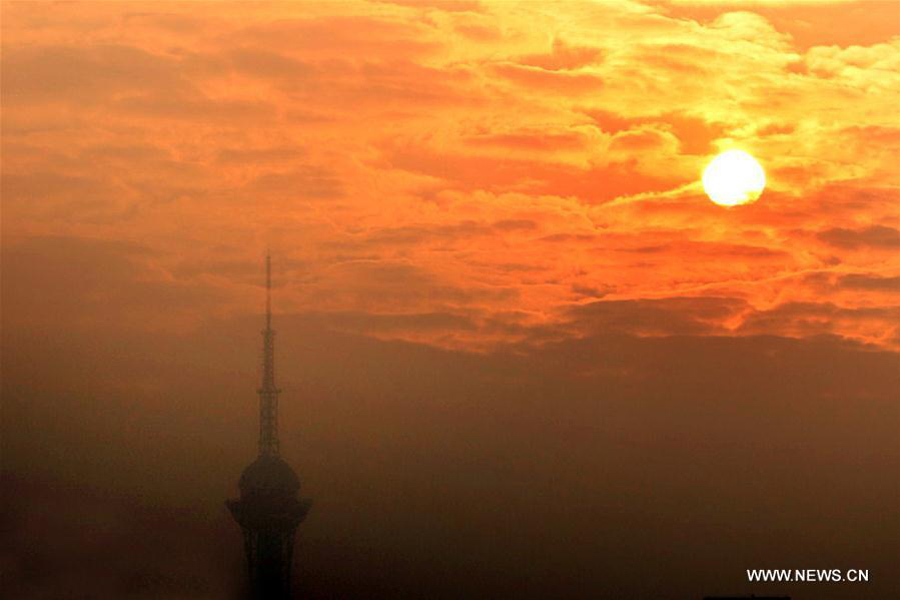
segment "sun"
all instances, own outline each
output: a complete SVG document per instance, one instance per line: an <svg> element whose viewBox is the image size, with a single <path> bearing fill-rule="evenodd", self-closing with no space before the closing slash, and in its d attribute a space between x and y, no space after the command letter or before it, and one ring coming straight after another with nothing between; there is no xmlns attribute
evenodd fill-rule
<svg viewBox="0 0 900 600"><path fill-rule="evenodd" d="M711 200L715 203L722 206L735 206L747 204L754 202L759 198L766 184L766 177L762 166L749 154L741 150L730 150L720 154L714 158L704 170L702 180L704 190Z"/></svg>

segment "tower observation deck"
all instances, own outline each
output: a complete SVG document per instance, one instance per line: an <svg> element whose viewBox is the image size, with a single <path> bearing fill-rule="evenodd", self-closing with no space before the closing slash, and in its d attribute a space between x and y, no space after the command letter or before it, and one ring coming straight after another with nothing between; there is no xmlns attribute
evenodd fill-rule
<svg viewBox="0 0 900 600"><path fill-rule="evenodd" d="M309 510L310 501L298 498L300 483L295 471L279 456L278 423L278 396L280 391L275 384L274 355L274 343L275 333L272 328L271 307L271 256L266 256L266 325L263 331L263 360L261 384L258 390L260 411L258 457L242 473L239 482L240 498L226 502L235 520L242 528L249 575L249 598L253 600L286 600L291 598L291 569L295 531Z"/></svg>

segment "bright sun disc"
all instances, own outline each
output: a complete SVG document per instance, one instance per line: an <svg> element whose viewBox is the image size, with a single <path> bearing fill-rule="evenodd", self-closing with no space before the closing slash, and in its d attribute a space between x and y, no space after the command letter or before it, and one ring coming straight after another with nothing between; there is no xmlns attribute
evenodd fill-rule
<svg viewBox="0 0 900 600"><path fill-rule="evenodd" d="M766 184L765 172L759 163L749 154L740 150L729 150L715 157L704 170L702 180L704 190L711 200L715 203L722 206L735 206L752 203L759 198Z"/></svg>

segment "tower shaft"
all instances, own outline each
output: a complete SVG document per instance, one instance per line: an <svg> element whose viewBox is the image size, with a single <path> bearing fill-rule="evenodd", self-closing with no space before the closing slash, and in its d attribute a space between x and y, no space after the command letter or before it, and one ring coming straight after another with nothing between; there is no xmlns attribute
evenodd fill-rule
<svg viewBox="0 0 900 600"><path fill-rule="evenodd" d="M261 382L258 390L260 409L259 440L259 456L243 472L239 482L240 498L227 501L227 506L243 531L249 578L248 598L252 600L290 600L291 570L295 531L310 509L310 501L299 498L300 481L291 467L279 457L278 425L277 420L279 389L275 385L274 362L274 332L272 328L271 293L271 257L266 255L266 319L263 334L263 358Z"/></svg>

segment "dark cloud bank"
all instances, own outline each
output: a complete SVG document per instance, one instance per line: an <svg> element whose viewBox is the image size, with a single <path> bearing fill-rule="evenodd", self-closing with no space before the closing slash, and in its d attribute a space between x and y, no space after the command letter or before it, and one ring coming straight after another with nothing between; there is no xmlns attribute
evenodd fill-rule
<svg viewBox="0 0 900 600"><path fill-rule="evenodd" d="M598 306L571 313L585 337L502 347L488 354L454 352L341 332L320 315L277 315L284 454L300 473L314 507L297 540L298 587L309 598L698 598L711 593L790 593L794 599L887 598L898 595L900 468L898 355L828 336L798 340L776 337L714 337L686 326L684 335L645 338L609 333L610 308ZM58 285L23 276L30 255L5 255L3 286L3 584L9 598L230 598L236 594L243 576L240 537L223 504L255 450L258 318L209 321L197 330L151 333L129 321L127 307L82 327L78 309L89 302L69 279ZM749 586L745 568L869 568L871 583L856 585ZM140 287L140 303L122 290L133 289L125 269L104 272L123 287L105 284L141 318L173 293ZM628 306L628 319L656 318L660 306ZM712 310L730 308L713 299Z"/></svg>

